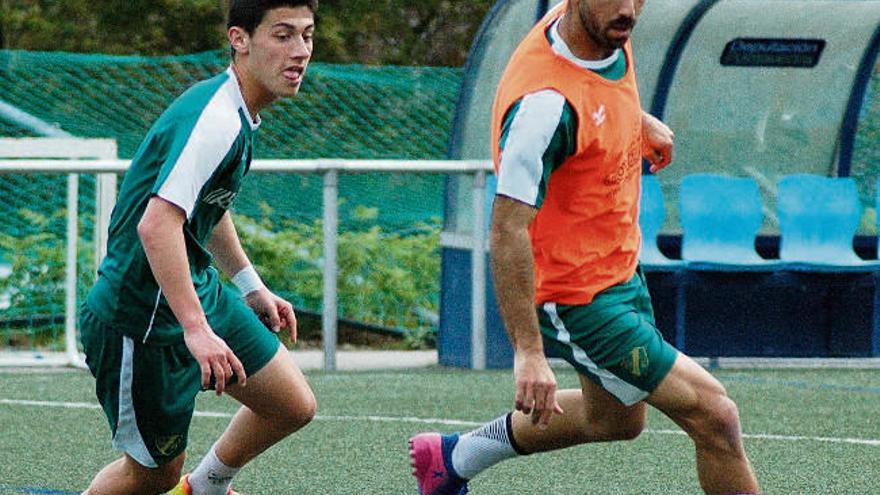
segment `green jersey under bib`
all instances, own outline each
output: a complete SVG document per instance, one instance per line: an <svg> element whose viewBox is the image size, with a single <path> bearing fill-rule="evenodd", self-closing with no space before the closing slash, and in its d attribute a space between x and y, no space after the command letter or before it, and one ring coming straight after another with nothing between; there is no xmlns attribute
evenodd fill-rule
<svg viewBox="0 0 880 495"><path fill-rule="evenodd" d="M173 342L182 339L182 331L151 271L137 228L149 200L155 195L180 207L187 214L183 229L192 280L204 311L209 314L218 301L220 286L217 272L211 265L212 256L206 247L214 227L230 207L249 168L252 157L253 135L260 123L259 117L251 120L234 72L230 68L219 75L196 84L176 99L151 128L136 153L122 183L117 202L111 217L107 255L99 269L99 278L87 297L86 304L99 319L119 329L132 338L145 342Z"/></svg>

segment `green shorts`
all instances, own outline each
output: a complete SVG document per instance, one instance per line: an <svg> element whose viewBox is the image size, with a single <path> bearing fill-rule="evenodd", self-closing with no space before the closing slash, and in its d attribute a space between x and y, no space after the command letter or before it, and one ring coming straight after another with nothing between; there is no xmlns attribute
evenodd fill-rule
<svg viewBox="0 0 880 495"><path fill-rule="evenodd" d="M629 281L609 288L599 293L590 304L576 306L564 305L548 302L537 308L546 355L563 358L575 367L577 371L607 391L625 405L632 405L644 399L653 392L672 367L679 352L663 339L655 323L651 302L643 274L640 269Z"/></svg>
<svg viewBox="0 0 880 495"><path fill-rule="evenodd" d="M143 466L154 468L168 463L185 450L197 393L202 389L200 368L183 341L165 344L142 343L127 336L120 330L103 322L84 304L80 310L79 327L87 365L96 379L96 395L110 423L115 448L126 453ZM267 364L277 352L280 344L276 335L267 329L236 292L223 287L215 311L206 316L214 332L225 341L242 363L249 377Z"/></svg>

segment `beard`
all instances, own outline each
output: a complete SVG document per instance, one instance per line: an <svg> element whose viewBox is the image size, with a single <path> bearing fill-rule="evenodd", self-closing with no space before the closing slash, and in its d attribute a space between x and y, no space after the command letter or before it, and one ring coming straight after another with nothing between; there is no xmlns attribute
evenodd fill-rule
<svg viewBox="0 0 880 495"><path fill-rule="evenodd" d="M606 33L611 29L623 31L630 30L635 26L636 22L634 18L626 16L620 16L603 26L599 24L596 16L592 15L586 1L582 1L578 10L578 14L580 22L590 38L595 42L598 47L609 50L614 50L622 47L628 39L628 36L623 38L610 38Z"/></svg>

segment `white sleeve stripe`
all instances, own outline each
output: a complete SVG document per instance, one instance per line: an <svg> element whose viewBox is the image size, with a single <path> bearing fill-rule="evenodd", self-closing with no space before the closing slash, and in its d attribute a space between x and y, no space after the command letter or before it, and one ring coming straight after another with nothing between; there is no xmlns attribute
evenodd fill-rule
<svg viewBox="0 0 880 495"><path fill-rule="evenodd" d="M543 158L559 126L566 101L563 95L553 90L542 90L525 96L522 100L508 132L500 162L497 193L520 201L535 206L538 198L540 185L544 170Z"/></svg>
<svg viewBox="0 0 880 495"><path fill-rule="evenodd" d="M228 92L221 87L212 98L201 114L176 162L168 176L158 191L157 195L184 209L189 220L192 216L196 202L202 189L226 156L240 133L241 127L237 106L228 98Z"/></svg>

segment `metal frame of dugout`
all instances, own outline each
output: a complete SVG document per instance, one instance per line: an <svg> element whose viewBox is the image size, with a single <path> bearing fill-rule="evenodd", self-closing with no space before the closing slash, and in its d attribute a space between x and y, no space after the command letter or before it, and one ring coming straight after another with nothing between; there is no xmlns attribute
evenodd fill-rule
<svg viewBox="0 0 880 495"><path fill-rule="evenodd" d="M865 109L880 45L880 2L853 0L651 0L646 5L632 38L643 107L669 124L677 133L676 163L658 176L666 199L667 218L658 241L663 253L678 255L681 237L678 219L678 184L684 175L707 172L752 177L759 182L767 219L755 244L763 255L778 254L775 183L783 174L808 173L833 177L855 175L865 162L857 157L856 138ZM756 281L756 274L717 272L694 277L687 268L653 270L645 266L659 326L665 337L689 354L708 356L878 356L878 278L854 273L791 276L780 272ZM498 314L488 269L484 290L476 290L477 300L471 299L473 233L485 238L495 177L487 178L484 218L475 220L472 210L474 184L465 177L447 179L445 221L442 236L442 292L438 346L440 363L447 366L504 368L512 365L512 352ZM468 56L449 144L450 159L489 159L489 123L495 88L508 59L520 39L556 0L499 0L484 20ZM873 233L856 238L856 250L864 256L875 256L877 241ZM747 304L757 293L768 310L751 311ZM852 337L869 332L871 345ZM873 179L858 184L866 191L875 187ZM802 304L810 298L816 306ZM742 304L730 306L739 297Z"/></svg>

